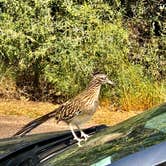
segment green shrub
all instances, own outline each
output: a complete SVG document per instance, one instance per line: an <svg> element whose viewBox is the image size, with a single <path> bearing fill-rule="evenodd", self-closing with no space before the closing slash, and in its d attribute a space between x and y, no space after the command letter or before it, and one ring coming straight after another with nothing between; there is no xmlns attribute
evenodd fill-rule
<svg viewBox="0 0 166 166"><path fill-rule="evenodd" d="M163 102L166 98L166 87L164 82L156 82L148 78L145 74L142 66L140 65L131 65L129 66L125 66L121 72L119 74L119 85L121 86L120 89L120 97L119 101L122 109L125 110L143 110L148 109L148 108Z"/></svg>
<svg viewBox="0 0 166 166"><path fill-rule="evenodd" d="M0 80L8 79L14 81L15 89L22 95L33 100L55 101L60 100L66 100L85 88L91 78L92 74L96 72L105 73L116 83L116 87L113 89L108 86L102 87L102 98L106 98L118 104L123 110L137 110L144 109L165 101L165 53L165 37L163 31L164 24L162 2L149 4L143 1L139 1L138 3L126 1L116 1L114 4L109 1L96 1L50 0L0 0L0 34Z"/></svg>
<svg viewBox="0 0 166 166"><path fill-rule="evenodd" d="M56 34L55 43L52 49L53 53L48 55L50 61L45 69L45 75L49 82L53 83L56 87L59 92L63 94L71 96L76 93L86 85L89 80L89 76L95 71L98 71L106 73L114 79L118 79L116 77L118 69L123 61L124 61L128 51L128 34L126 30L122 27L122 22L120 13L115 14L110 8L107 4L102 3L90 4L85 3L82 5L68 4L64 3L65 13L69 13L66 15L55 15L59 19L54 22L54 27ZM112 92L107 88L108 93Z"/></svg>
<svg viewBox="0 0 166 166"><path fill-rule="evenodd" d="M27 94L29 93L32 97L39 89L40 83L40 79L43 74L42 70L44 69L45 63L46 53L52 45L51 41L53 40L52 38L53 28L52 24L52 19L50 15L49 1L33 1L26 0L28 1L14 0L4 0L2 4L3 8L2 9L0 26L1 28L0 45L1 55L0 53L1 66L3 66L3 73L10 68L13 74L12 76L16 83L18 89L22 89Z"/></svg>

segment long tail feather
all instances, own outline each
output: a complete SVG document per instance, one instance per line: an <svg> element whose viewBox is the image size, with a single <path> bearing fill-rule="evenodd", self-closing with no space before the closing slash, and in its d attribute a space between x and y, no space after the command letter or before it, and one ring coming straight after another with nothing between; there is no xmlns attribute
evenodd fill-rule
<svg viewBox="0 0 166 166"><path fill-rule="evenodd" d="M53 111L49 113L34 120L25 125L23 128L13 135L14 136L23 136L38 126L45 122L51 118L55 117L56 118L57 113L58 109L58 108Z"/></svg>

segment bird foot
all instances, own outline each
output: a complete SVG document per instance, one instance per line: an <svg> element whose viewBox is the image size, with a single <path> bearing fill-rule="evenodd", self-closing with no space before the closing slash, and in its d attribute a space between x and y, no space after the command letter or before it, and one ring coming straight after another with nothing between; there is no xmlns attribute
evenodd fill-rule
<svg viewBox="0 0 166 166"><path fill-rule="evenodd" d="M82 147L81 142L85 140L83 139L81 139L77 137L76 137L73 139L77 141L77 145L80 147Z"/></svg>
<svg viewBox="0 0 166 166"><path fill-rule="evenodd" d="M84 133L85 132L81 132L81 137L84 137L84 140L87 141L87 140L90 136L89 135Z"/></svg>

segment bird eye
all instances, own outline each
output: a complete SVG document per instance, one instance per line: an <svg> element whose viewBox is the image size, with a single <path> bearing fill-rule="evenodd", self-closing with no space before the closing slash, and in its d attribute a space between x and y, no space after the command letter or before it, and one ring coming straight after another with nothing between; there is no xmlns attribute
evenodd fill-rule
<svg viewBox="0 0 166 166"><path fill-rule="evenodd" d="M106 76L102 76L101 79L103 81L104 81L108 78Z"/></svg>
<svg viewBox="0 0 166 166"><path fill-rule="evenodd" d="M103 80L106 80L107 77L105 76L104 75Z"/></svg>

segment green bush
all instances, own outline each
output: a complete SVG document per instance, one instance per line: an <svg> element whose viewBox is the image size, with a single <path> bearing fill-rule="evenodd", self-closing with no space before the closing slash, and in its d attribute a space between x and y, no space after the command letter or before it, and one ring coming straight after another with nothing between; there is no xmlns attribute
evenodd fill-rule
<svg viewBox="0 0 166 166"><path fill-rule="evenodd" d="M128 33L122 26L121 13L114 13L107 4L102 3L90 4L85 3L82 5L68 4L64 3L65 12L68 15L55 15L58 19L54 22L54 26L56 34L54 45L52 49L53 53L48 55L50 60L45 69L45 75L49 82L55 84L58 91L63 94L71 96L76 93L86 85L89 80L89 76L95 71L100 71L106 73L114 79L118 79L116 77L118 70L117 70L125 59L128 51ZM112 91L108 91L109 94ZM105 12L107 15L106 17Z"/></svg>
<svg viewBox="0 0 166 166"><path fill-rule="evenodd" d="M20 89L24 91L24 95L29 93L32 97L39 89L40 83L40 79L43 74L43 70L45 66L45 58L47 57L46 53L52 45L51 41L53 40L52 33L53 35L53 26L52 19L50 15L49 1L32 1L26 0L28 1L14 0L4 0L1 5L2 7L2 12L0 16L2 21L0 23L1 30L0 43L0 47L1 53L0 58L3 68L3 73L10 68L13 72L13 78L16 82L18 90Z"/></svg>
<svg viewBox="0 0 166 166"><path fill-rule="evenodd" d="M40 90L44 90L42 86L51 83L54 93L58 95L70 97L85 87L90 78L90 76L94 71L105 72L115 80L118 67L124 61L128 51L128 33L122 26L122 17L120 12L115 13L106 3L97 1L93 4L89 3L83 3L82 5L65 1L51 3L51 1L23 1L15 0L13 1L7 0L3 2L5 7L4 11L1 15L2 20L1 25L2 36L1 37L2 62L4 62L7 68L11 67L14 71L14 77L16 80L18 88L26 89L26 93L33 93L36 95ZM60 4L54 10L55 4ZM57 12L58 7L60 11Z"/></svg>
<svg viewBox="0 0 166 166"><path fill-rule="evenodd" d="M102 98L106 98L118 104L122 108L126 110L143 109L159 103L165 101L165 56L164 52L165 48L165 38L163 34L164 26L162 2L149 4L143 1L137 3L126 1L116 1L116 3L111 3L111 1L96 1L50 0L1 0L0 3L0 63L0 81L10 78L9 80L13 79L15 88L19 94L33 100L55 101L68 99L86 87L90 79L92 74L96 72L105 73L116 83L116 87L112 90L109 86L105 86L102 90ZM152 13L150 16L148 12Z"/></svg>

